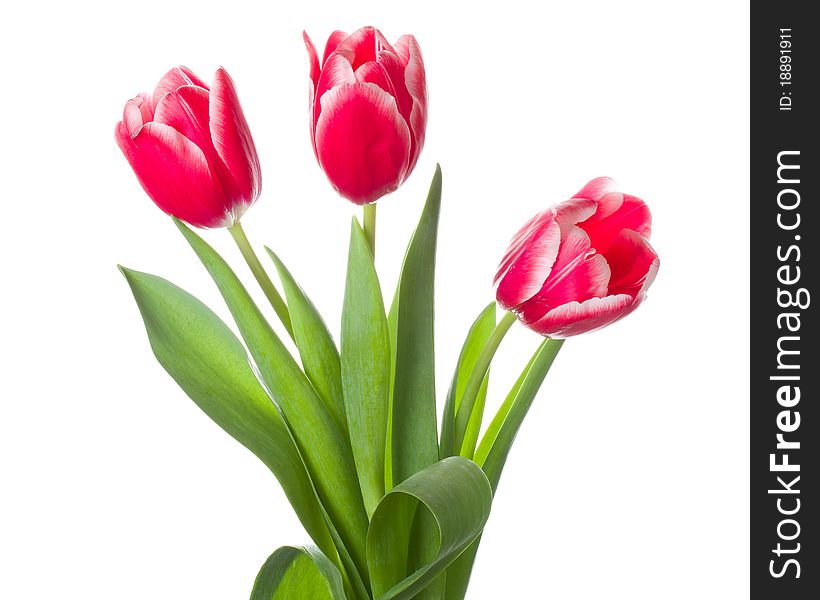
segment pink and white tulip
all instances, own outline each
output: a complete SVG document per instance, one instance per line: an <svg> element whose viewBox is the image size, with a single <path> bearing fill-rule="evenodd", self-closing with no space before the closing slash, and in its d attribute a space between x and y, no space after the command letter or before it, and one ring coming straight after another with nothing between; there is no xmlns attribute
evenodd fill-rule
<svg viewBox="0 0 820 600"><path fill-rule="evenodd" d="M310 117L312 142L317 159L332 185L340 195L357 204L369 204L396 190L413 171L424 143L427 115L427 92L424 65L418 44L412 35L404 35L392 46L379 30L372 27L364 27L349 35L339 31L334 32L327 41L321 63L316 48L305 32L304 37L310 60Z"/></svg>
<svg viewBox="0 0 820 600"><path fill-rule="evenodd" d="M122 121L116 125L115 135L117 142L146 192L163 211L197 227L211 228L232 226L256 200L261 192L261 173L257 153L232 80L223 68L218 69L210 87L189 70L182 66L171 69L160 81L151 95L143 93L126 103Z"/></svg>
<svg viewBox="0 0 820 600"><path fill-rule="evenodd" d="M596 330L626 316L640 305L659 268L659 258L650 245L651 215L647 206L641 199L619 192L610 178L602 177L591 181L571 199L535 215L513 238L495 278L497 300L502 307L515 313L522 323L546 337L563 338Z"/></svg>

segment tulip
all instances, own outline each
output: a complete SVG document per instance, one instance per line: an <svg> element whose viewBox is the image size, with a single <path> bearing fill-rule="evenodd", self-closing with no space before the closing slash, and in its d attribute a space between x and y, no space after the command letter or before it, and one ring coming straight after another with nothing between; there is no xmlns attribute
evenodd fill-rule
<svg viewBox="0 0 820 600"><path fill-rule="evenodd" d="M536 215L513 238L495 277L497 300L502 307L515 313L520 321L540 334L554 338L564 338L599 329L624 317L641 304L658 270L660 259L650 245L651 214L645 203L638 198L619 192L611 179L603 177L591 181L571 199Z"/></svg>
<svg viewBox="0 0 820 600"><path fill-rule="evenodd" d="M238 99L233 81L222 67L217 70L210 88L189 69L179 66L164 75L151 95L141 94L126 103L122 121L115 126L115 138L145 191L164 212L195 227L208 228L227 227L254 276L289 334L294 335L287 306L262 265L243 229L239 219L261 193L261 170L254 143Z"/></svg>
<svg viewBox="0 0 820 600"><path fill-rule="evenodd" d="M349 35L336 30L326 44L321 64L314 44L305 32L304 37L310 60L310 115L312 143L316 157L334 189L342 196L356 204L369 204L396 190L412 172L423 146L427 119L427 96L425 71L419 47L413 35L404 35L392 46L379 31L372 27L364 27Z"/></svg>
<svg viewBox="0 0 820 600"><path fill-rule="evenodd" d="M196 227L211 228L233 226L261 192L261 174L257 153L232 80L224 69L218 69L210 88L186 67L173 68L161 79L152 95L141 94L126 103L122 121L116 125L115 136L118 144L146 192L163 211Z"/></svg>

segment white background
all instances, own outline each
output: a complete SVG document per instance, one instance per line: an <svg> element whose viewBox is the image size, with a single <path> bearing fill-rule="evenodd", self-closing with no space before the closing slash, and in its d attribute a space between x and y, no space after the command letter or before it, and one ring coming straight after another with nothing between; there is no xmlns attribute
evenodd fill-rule
<svg viewBox="0 0 820 600"><path fill-rule="evenodd" d="M405 32L417 35L427 64L430 106L427 143L415 172L401 190L379 203L377 263L387 295L392 295L399 264L436 162L443 164L444 184L437 280L438 388L443 397L462 338L475 314L492 298L491 279L509 238L531 214L568 197L592 177L608 174L649 203L654 213L653 244L663 260L658 278L641 310L608 329L567 341L511 453L480 552L468 599L731 598L748 597L748 4L694 0L684 6L658 2L445 3L325 2L143 2L49 2L2 8L0 31L2 71L0 165L5 226L0 236L2 268L2 365L0 433L0 597L10 599L246 599L260 563L279 545L308 542L269 471L200 413L156 363L118 263L166 276L226 314L212 284L172 224L145 196L113 141L113 128L127 99L152 87L168 67L184 63L207 80L221 63L234 77L258 147L264 176L263 196L242 222L253 242L275 247L338 332L351 204L335 196L311 154L306 113L308 64L300 34L306 28L321 49L330 31L375 24L392 40ZM493 368L492 402L495 407L540 338L516 325ZM245 277L248 273L226 232L205 233Z"/></svg>

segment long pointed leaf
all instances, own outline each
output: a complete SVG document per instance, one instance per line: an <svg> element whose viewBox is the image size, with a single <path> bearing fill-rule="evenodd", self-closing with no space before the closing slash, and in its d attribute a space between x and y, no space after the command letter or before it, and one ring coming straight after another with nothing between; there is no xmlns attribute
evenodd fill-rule
<svg viewBox="0 0 820 600"><path fill-rule="evenodd" d="M540 355L543 347L546 343L546 340L541 343L536 351L530 359L511 388L489 425L477 449L473 459L478 465L483 465L490 450L497 437L500 430L515 402L521 388L531 371L533 366Z"/></svg>
<svg viewBox="0 0 820 600"><path fill-rule="evenodd" d="M436 246L441 197L441 169L437 167L419 223L411 240L404 261L398 285L396 355L392 402L392 481L398 484L438 460L435 385L434 333L434 279Z"/></svg>
<svg viewBox="0 0 820 600"><path fill-rule="evenodd" d="M479 403L479 397L486 380L492 360L503 338L516 319L513 313L505 312L490 335L475 362L475 366L469 376L456 411L455 422L455 447L462 456L472 458L475 449L475 445L470 445L473 440L466 437L469 429L473 428L472 434L476 434L481 425L483 417L483 398Z"/></svg>
<svg viewBox="0 0 820 600"><path fill-rule="evenodd" d="M366 579L364 544L368 522L357 480L352 453L345 436L339 429L310 382L257 307L238 278L218 253L181 222L175 222L214 280L237 324L265 384L284 415L297 443L322 502L361 574Z"/></svg>
<svg viewBox="0 0 820 600"><path fill-rule="evenodd" d="M414 514L411 529L408 556L407 573L412 573L435 561L439 552L436 536L429 532L437 532L437 523L431 512L423 506L418 506ZM443 600L446 589L446 569L436 575L417 593L413 596L413 600Z"/></svg>
<svg viewBox="0 0 820 600"><path fill-rule="evenodd" d="M319 549L314 547L295 547L285 546L275 551L266 561L257 575L250 600L347 600L341 575L329 559L323 555Z"/></svg>
<svg viewBox="0 0 820 600"><path fill-rule="evenodd" d="M440 453L441 458L459 454L459 448L455 448L455 416L465 387L483 347L494 330L496 323L496 304L494 300L483 310L472 324L461 350L451 383L443 413L441 434ZM486 384L481 393L486 398Z"/></svg>
<svg viewBox="0 0 820 600"><path fill-rule="evenodd" d="M354 219L352 223L348 267L341 328L341 364L342 384L350 438L367 515L372 515L385 491L385 449L390 389L391 352L387 318L385 314L384 303L370 248L358 222Z"/></svg>
<svg viewBox="0 0 820 600"><path fill-rule="evenodd" d="M508 455L522 423L534 401L543 382L564 342L558 339L547 339L539 346L527 371L523 378L510 408L499 427L494 420L486 435L487 442L482 441L481 455L476 457L491 483L494 491L496 490Z"/></svg>
<svg viewBox="0 0 820 600"><path fill-rule="evenodd" d="M398 289L396 289L388 314L388 327L390 342L391 359L390 374L390 392L388 414L387 430L385 454L385 491L390 491L393 487L393 476L392 472L393 462L392 454L393 438L392 428L393 408L393 398L395 374L396 362L398 307Z"/></svg>
<svg viewBox="0 0 820 600"><path fill-rule="evenodd" d="M512 388L487 430L475 454L475 459L487 475L494 493L497 489L506 459L519 429L564 341L547 339L540 345ZM445 600L464 600L474 562L481 539L480 535L460 557L447 569Z"/></svg>
<svg viewBox="0 0 820 600"><path fill-rule="evenodd" d="M471 459L473 458L483 419L488 387L490 372L489 367L479 389L464 435L460 451L460 455Z"/></svg>
<svg viewBox="0 0 820 600"><path fill-rule="evenodd" d="M380 600L403 600L415 597L440 575L446 568L481 532L488 518L492 501L492 492L488 481L482 470L470 460L460 457L449 457L426 468L399 484L383 498L374 514L368 535L368 558L374 599ZM436 547L428 563L417 565L413 573L408 573L408 560L413 558L408 552L411 534L412 522L406 515L428 510L429 515L425 517L434 527L420 527L431 536L431 547Z"/></svg>
<svg viewBox="0 0 820 600"><path fill-rule="evenodd" d="M306 469L280 413L253 373L245 349L230 329L207 306L185 291L164 279L148 274L121 268L134 296L143 318L151 346L158 361L193 401L218 425L257 456L276 476L299 518L314 541L331 556L335 551L322 511Z"/></svg>
<svg viewBox="0 0 820 600"><path fill-rule="evenodd" d="M290 313L295 339L306 374L341 431L347 433L347 423L344 406L341 378L340 356L334 340L321 316L311 301L276 254L266 247L267 252L275 265L282 283Z"/></svg>
<svg viewBox="0 0 820 600"><path fill-rule="evenodd" d="M347 420L344 409L339 352L327 327L318 311L278 256L268 248L265 248L277 268L289 304L295 340L307 375L317 392L339 427L347 437ZM352 586L351 597L363 600L368 600L369 595L358 569L330 517L326 514L329 524L330 534L338 550L340 562L345 567L342 573L346 580L346 585Z"/></svg>
<svg viewBox="0 0 820 600"><path fill-rule="evenodd" d="M446 570L445 591L444 600L464 600L466 594L472 571L482 535L480 535L470 545Z"/></svg>

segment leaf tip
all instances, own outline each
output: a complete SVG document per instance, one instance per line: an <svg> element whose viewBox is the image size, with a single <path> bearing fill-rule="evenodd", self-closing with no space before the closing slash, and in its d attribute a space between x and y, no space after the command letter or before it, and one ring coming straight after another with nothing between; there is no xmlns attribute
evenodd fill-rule
<svg viewBox="0 0 820 600"><path fill-rule="evenodd" d="M120 264L117 264L117 268L129 284L131 284L135 276L138 272L128 268Z"/></svg>
<svg viewBox="0 0 820 600"><path fill-rule="evenodd" d="M264 245L264 249L268 255L278 268L282 263L277 254L268 246Z"/></svg>
<svg viewBox="0 0 820 600"><path fill-rule="evenodd" d="M440 199L442 188L442 173L440 165L437 163L434 175L430 185L428 199L433 197L440 201Z"/></svg>

